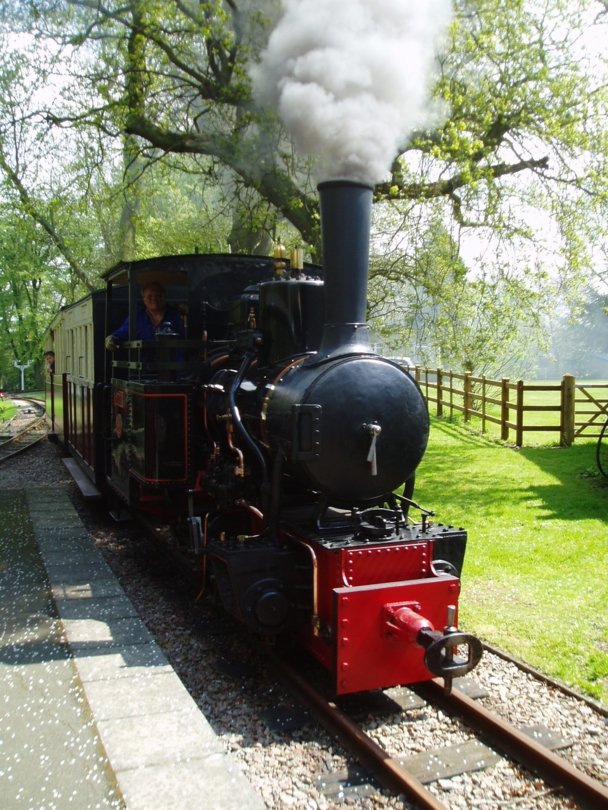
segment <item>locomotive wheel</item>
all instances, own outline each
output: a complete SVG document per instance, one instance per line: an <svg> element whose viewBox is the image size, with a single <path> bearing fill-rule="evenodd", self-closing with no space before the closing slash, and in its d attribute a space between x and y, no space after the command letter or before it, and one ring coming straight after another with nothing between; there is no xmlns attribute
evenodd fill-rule
<svg viewBox="0 0 608 810"><path fill-rule="evenodd" d="M598 440L596 451L596 455L597 465L602 475L608 478L608 420L604 425Z"/></svg>

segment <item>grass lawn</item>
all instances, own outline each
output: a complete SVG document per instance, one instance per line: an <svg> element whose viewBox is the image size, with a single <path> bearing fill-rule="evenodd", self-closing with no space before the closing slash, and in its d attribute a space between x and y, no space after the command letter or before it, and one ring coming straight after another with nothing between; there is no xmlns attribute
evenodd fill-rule
<svg viewBox="0 0 608 810"><path fill-rule="evenodd" d="M415 499L424 506L435 509L437 521L465 527L469 534L460 605L460 624L484 640L514 654L540 670L608 704L608 481L600 477L595 465L595 442L585 439L566 449L545 446L518 450L500 446L449 422L433 420L429 447L417 474Z"/></svg>
<svg viewBox="0 0 608 810"><path fill-rule="evenodd" d="M16 407L10 399L0 400L0 423L5 422L13 416L16 411Z"/></svg>

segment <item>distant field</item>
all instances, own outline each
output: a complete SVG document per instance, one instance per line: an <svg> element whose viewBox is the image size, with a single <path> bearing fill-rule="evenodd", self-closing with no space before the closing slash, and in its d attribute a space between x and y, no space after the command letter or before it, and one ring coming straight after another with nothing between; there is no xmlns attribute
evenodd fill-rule
<svg viewBox="0 0 608 810"><path fill-rule="evenodd" d="M483 639L518 656L548 674L608 703L608 481L600 477L595 465L595 441L579 440L572 448L542 447L517 450L493 443L458 426L434 419L429 448L418 471L415 497L422 505L435 509L439 521L465 527L470 534L463 576L460 619L463 626Z"/></svg>
<svg viewBox="0 0 608 810"><path fill-rule="evenodd" d="M543 445L559 444L560 408L560 391L533 391L525 390L524 406L543 407L543 411L529 411L524 414L524 425L528 428L524 433L524 446L529 447ZM472 416L469 424L472 429L481 432L483 425L485 435L496 440L500 439L501 427L488 419L483 424L481 416ZM593 411L594 407L582 391L577 391L577 422L586 420L591 417L583 411ZM608 382L604 380L576 380L579 385L601 385L602 388L590 390L593 396L604 402L608 399ZM500 419L500 404L486 403L485 415ZM560 386L561 379L536 381L527 380L525 385ZM593 427L584 432L591 436L598 433L603 421L603 417L597 417ZM499 399L499 389L493 386L487 386L486 397ZM453 420L456 424L463 423L464 419L462 412L454 411ZM482 413L483 408L480 395L474 402L474 409ZM515 430L511 429L507 443L515 443ZM512 390L510 394L510 402L514 405L516 401L516 392ZM515 422L515 409L511 408L509 422ZM548 427L554 429L533 431L534 426ZM449 410L444 405L444 416L448 416ZM454 401L461 404L462 398L455 397ZM481 395L479 383L476 390ZM434 413L434 404L430 408Z"/></svg>

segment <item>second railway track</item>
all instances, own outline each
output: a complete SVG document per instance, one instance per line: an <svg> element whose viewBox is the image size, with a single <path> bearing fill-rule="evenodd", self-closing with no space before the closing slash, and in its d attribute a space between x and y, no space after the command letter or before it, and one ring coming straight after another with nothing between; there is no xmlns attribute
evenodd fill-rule
<svg viewBox="0 0 608 810"><path fill-rule="evenodd" d="M44 415L44 408L40 403L31 400L19 399L15 401L17 405L17 413L0 428L0 465L10 459L35 445L46 437L47 431Z"/></svg>

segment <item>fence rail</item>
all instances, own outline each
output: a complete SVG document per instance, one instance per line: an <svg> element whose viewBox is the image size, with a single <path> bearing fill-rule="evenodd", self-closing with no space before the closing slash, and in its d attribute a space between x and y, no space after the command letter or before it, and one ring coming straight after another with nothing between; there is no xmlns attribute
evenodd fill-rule
<svg viewBox="0 0 608 810"><path fill-rule="evenodd" d="M571 446L576 439L598 437L602 427L608 419L608 383L577 383L575 377L569 374L564 375L560 382L551 384L527 383L522 380L512 381L508 378L497 380L444 370L415 366L408 369L415 377L430 407L434 405L436 416L441 417L462 413L465 421L480 420L482 432L487 432L489 424L498 425L501 440L523 447L525 433L554 433L561 446Z"/></svg>

